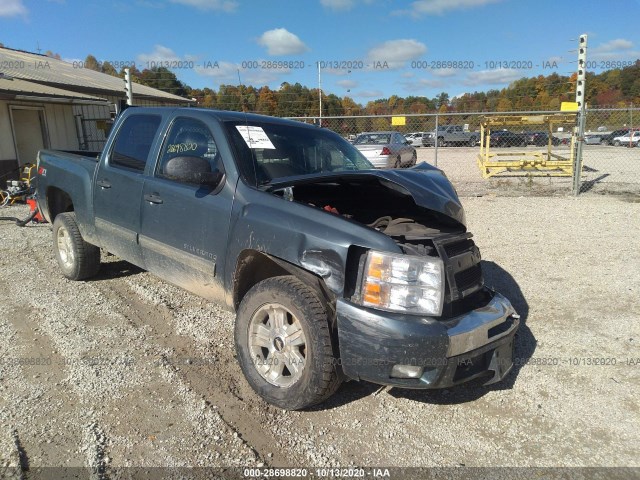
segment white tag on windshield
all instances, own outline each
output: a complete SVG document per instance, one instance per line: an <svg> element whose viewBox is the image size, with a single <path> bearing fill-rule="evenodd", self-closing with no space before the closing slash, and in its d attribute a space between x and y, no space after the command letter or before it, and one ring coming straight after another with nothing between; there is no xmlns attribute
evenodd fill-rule
<svg viewBox="0 0 640 480"><path fill-rule="evenodd" d="M243 138L248 147L252 149L275 149L275 148L268 136L261 127L255 126L237 125L236 127Z"/></svg>

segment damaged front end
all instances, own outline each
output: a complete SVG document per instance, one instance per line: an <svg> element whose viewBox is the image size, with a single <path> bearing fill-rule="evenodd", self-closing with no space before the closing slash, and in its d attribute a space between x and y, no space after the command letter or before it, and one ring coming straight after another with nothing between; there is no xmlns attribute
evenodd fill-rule
<svg viewBox="0 0 640 480"><path fill-rule="evenodd" d="M488 384L503 379L512 367L513 338L520 322L508 299L484 286L480 252L466 228L464 212L454 189L441 171L424 164L409 170L342 172L339 176L328 174L285 180L269 186L270 191L287 199L323 210L344 220L366 226L372 235L384 235L393 240L398 251L384 251L369 246L366 238L350 249L343 276L344 288L336 300L337 323L341 366L347 376L376 383L414 388L443 388L483 376ZM323 252L310 250L302 254L302 265L322 277L331 277L331 265L322 262Z"/></svg>

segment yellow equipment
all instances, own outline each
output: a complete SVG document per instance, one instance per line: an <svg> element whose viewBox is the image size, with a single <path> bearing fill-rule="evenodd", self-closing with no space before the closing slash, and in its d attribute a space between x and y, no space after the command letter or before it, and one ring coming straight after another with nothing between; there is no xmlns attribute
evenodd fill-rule
<svg viewBox="0 0 640 480"><path fill-rule="evenodd" d="M501 173L517 176L572 176L575 151L575 135L571 136L569 156L565 157L552 152L553 140L552 134L554 125L563 124L575 125L576 113L566 113L564 114L517 115L485 116L481 124L480 151L478 158L478 165L484 178L488 178ZM531 151L527 150L515 151L505 151L491 152L490 147L490 139L491 131L508 126L531 126L534 125L544 125L548 133L548 143L545 151Z"/></svg>
<svg viewBox="0 0 640 480"><path fill-rule="evenodd" d="M34 186L32 182L35 177L37 170L37 165L26 163L21 170L21 178L18 180L8 180L6 190L0 192L0 206L5 206L12 205L16 202L26 200L27 196L33 194L34 190Z"/></svg>

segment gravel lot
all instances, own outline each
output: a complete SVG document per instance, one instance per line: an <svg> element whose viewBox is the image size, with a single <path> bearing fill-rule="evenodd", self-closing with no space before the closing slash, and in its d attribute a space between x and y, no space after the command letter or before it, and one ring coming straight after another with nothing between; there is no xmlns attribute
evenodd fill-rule
<svg viewBox="0 0 640 480"><path fill-rule="evenodd" d="M463 199L472 233L483 254L486 280L510 298L525 321L517 338L516 366L505 382L488 388L473 386L433 392L385 389L367 383L347 382L328 403L305 412L287 412L264 404L248 387L233 356L233 315L104 253L100 276L88 282L70 282L61 276L54 261L49 225L33 225L22 228L0 221L0 466L12 468L18 479L27 470L42 466L91 466L101 479L120 466L446 466L640 466L640 248L640 196L506 197L490 195ZM28 209L23 206L0 209L0 214L25 217Z"/></svg>

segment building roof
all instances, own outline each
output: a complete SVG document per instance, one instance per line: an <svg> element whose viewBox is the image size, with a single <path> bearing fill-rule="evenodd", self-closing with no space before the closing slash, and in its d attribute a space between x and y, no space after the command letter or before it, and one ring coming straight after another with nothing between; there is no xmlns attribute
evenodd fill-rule
<svg viewBox="0 0 640 480"><path fill-rule="evenodd" d="M36 97L53 98L67 100L70 102L78 101L78 103L89 102L106 102L105 99L89 95L27 81L4 76L0 73L0 98L6 97L13 98L22 96L31 98Z"/></svg>
<svg viewBox="0 0 640 480"><path fill-rule="evenodd" d="M87 94L117 96L124 98L124 79L85 68L81 68L71 63L38 54L5 48L0 48L0 63L4 74L11 77L64 89L69 89ZM136 97L170 103L190 104L191 100L140 84L133 83L132 87L134 99Z"/></svg>

